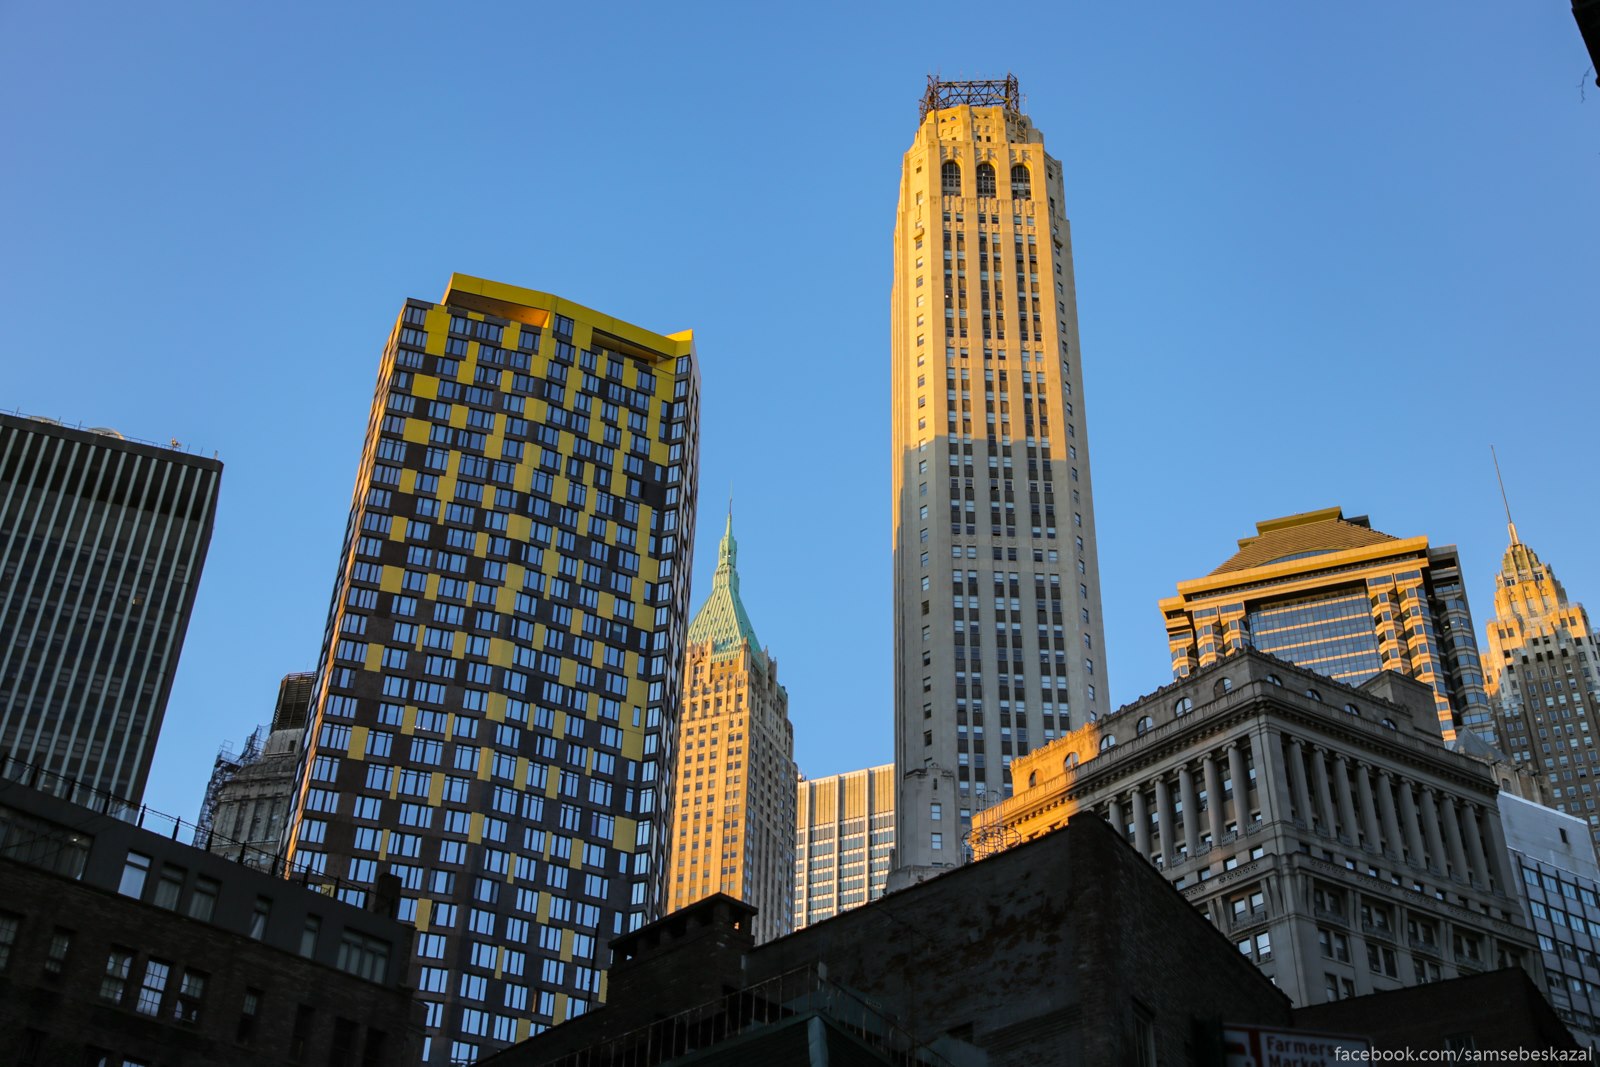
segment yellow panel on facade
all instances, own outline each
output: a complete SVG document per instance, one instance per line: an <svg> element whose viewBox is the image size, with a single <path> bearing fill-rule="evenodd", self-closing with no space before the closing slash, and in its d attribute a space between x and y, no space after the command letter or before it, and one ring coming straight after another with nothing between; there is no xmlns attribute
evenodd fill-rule
<svg viewBox="0 0 1600 1067"><path fill-rule="evenodd" d="M411 443L426 443L429 439L431 431L430 425L426 420L414 419L407 419L403 434L404 440Z"/></svg>
<svg viewBox="0 0 1600 1067"><path fill-rule="evenodd" d="M406 539L406 532L408 528L410 520L403 516L394 516L391 526L389 540L403 543Z"/></svg>
<svg viewBox="0 0 1600 1067"><path fill-rule="evenodd" d="M493 757L493 750L485 745L480 750L479 760L476 775L477 779L481 781L489 781Z"/></svg>
<svg viewBox="0 0 1600 1067"><path fill-rule="evenodd" d="M482 813L475 812L470 815L469 832L469 842L475 844L481 843L482 835L483 821L484 817Z"/></svg>
<svg viewBox="0 0 1600 1067"><path fill-rule="evenodd" d="M427 898L418 899L416 910L415 924L418 931L427 932L431 918L432 900Z"/></svg>
<svg viewBox="0 0 1600 1067"><path fill-rule="evenodd" d="M446 775L439 773L433 773L430 778L430 787L428 800L429 806L438 807L442 802L442 794ZM397 782L399 776L395 775Z"/></svg>
<svg viewBox="0 0 1600 1067"><path fill-rule="evenodd" d="M379 584L382 591L388 593L397 593L402 590L403 572L399 567L385 567L381 575Z"/></svg>
<svg viewBox="0 0 1600 1067"><path fill-rule="evenodd" d="M430 375L415 375L412 382L411 395L421 399L432 400L437 398L438 392L438 378Z"/></svg>
<svg viewBox="0 0 1600 1067"><path fill-rule="evenodd" d="M361 760L365 756L367 740L370 730L367 726L356 725L351 727L350 743L347 751L350 758Z"/></svg>
<svg viewBox="0 0 1600 1067"><path fill-rule="evenodd" d="M373 643L368 645L364 662L364 670L375 672L380 670L384 645Z"/></svg>

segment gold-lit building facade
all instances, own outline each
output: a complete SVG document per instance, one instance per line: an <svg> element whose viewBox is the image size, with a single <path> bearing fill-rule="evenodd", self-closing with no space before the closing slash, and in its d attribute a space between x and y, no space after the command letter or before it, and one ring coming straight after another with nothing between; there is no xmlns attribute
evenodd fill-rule
<svg viewBox="0 0 1600 1067"><path fill-rule="evenodd" d="M407 300L385 346L331 607L288 838L288 873L365 906L391 873L398 879L400 917L416 926L412 982L425 1009L427 1065L464 1063L581 1013L604 997L609 940L659 917L665 906L664 860L690 579L697 461L698 375L691 334L659 335L555 296L456 274L440 302Z"/></svg>
<svg viewBox="0 0 1600 1067"><path fill-rule="evenodd" d="M718 891L757 907L751 932L758 944L792 931L796 769L787 692L777 679L777 660L760 645L741 598L731 512L718 554L712 593L692 621L688 631L676 780L677 794L669 872L669 910L675 911Z"/></svg>
<svg viewBox="0 0 1600 1067"><path fill-rule="evenodd" d="M1485 764L1443 742L1431 688L1396 672L1379 672L1358 687L1339 683L1313 671L1245 647L1015 762L1016 795L980 813L971 833L980 858L1048 832L1085 813L1104 818L1300 1006L1518 965L1543 984L1542 959L1525 917L1501 822L1497 783Z"/></svg>
<svg viewBox="0 0 1600 1067"><path fill-rule="evenodd" d="M1508 525L1510 540L1496 578L1494 617L1486 625L1486 645L1482 661L1500 747L1516 764L1540 778L1544 803L1585 820L1600 847L1600 813L1597 809L1597 785L1600 781L1600 759L1595 752L1600 727L1600 646L1583 605L1570 600L1551 567L1518 537L1515 525Z"/></svg>
<svg viewBox="0 0 1600 1067"><path fill-rule="evenodd" d="M799 781L794 870L794 928L800 929L880 898L886 891L895 844L894 806L897 782L893 764Z"/></svg>
<svg viewBox="0 0 1600 1067"><path fill-rule="evenodd" d="M1347 517L1336 507L1258 522L1256 535L1238 540L1238 552L1205 577L1178 583L1177 596L1161 600L1174 677L1181 678L1246 647L1268 652L1342 682L1358 683L1381 671L1396 671L1423 682L1434 690L1442 736L1451 741L1462 728L1491 743L1495 739L1474 630L1455 546L1431 547L1426 537L1399 538L1373 529L1365 516Z"/></svg>
<svg viewBox="0 0 1600 1067"><path fill-rule="evenodd" d="M964 861L963 842L973 811L1009 793L1011 760L1104 711L1107 681L1083 375L1063 168L1021 107L1017 80L929 83L913 142L904 156L893 241L894 275L891 304L895 654L896 878L909 882Z"/></svg>

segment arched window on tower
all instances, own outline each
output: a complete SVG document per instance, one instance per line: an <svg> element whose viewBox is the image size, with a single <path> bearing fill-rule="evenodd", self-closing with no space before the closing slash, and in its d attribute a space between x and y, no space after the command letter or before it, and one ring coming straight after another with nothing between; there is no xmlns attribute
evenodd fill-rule
<svg viewBox="0 0 1600 1067"><path fill-rule="evenodd" d="M961 195L961 173L959 164L951 159L943 163L941 170L942 192L946 195Z"/></svg>
<svg viewBox="0 0 1600 1067"><path fill-rule="evenodd" d="M977 182L977 197L996 197L996 179L993 166L986 162L978 165L976 170Z"/></svg>
<svg viewBox="0 0 1600 1067"><path fill-rule="evenodd" d="M1026 165L1022 164L1017 164L1012 167L1011 174L1012 195L1013 199L1024 200L1031 199L1031 183L1030 174Z"/></svg>

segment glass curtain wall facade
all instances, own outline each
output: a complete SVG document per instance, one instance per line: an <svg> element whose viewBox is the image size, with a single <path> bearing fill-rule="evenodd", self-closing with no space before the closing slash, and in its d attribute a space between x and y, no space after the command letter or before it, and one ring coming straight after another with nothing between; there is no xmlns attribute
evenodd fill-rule
<svg viewBox="0 0 1600 1067"><path fill-rule="evenodd" d="M969 859L963 843L974 812L1009 795L1011 759L1099 715L1107 685L1086 412L1063 169L1021 108L1016 78L992 82L930 82L914 140L904 157L894 236L894 281L891 299L895 641L895 765L898 778L896 878L908 882Z"/></svg>
<svg viewBox="0 0 1600 1067"><path fill-rule="evenodd" d="M669 809L689 583L697 462L698 378L691 334L658 335L547 294L455 274L441 302L407 301L382 361L328 625L290 829L288 870L364 905L380 873L399 877L401 918L415 924L414 982L426 1009L427 1064L464 1063L573 1016L604 998L608 939L659 917L664 902L662 818Z"/></svg>
<svg viewBox="0 0 1600 1067"><path fill-rule="evenodd" d="M1372 625L1369 600L1363 589L1346 593L1299 599L1250 611L1245 620L1251 646L1282 657L1336 679L1361 681L1383 669L1378 643Z"/></svg>
<svg viewBox="0 0 1600 1067"><path fill-rule="evenodd" d="M1259 522L1256 535L1239 540L1239 551L1206 577L1179 583L1177 596L1161 600L1175 679L1249 646L1353 685L1387 669L1423 681L1435 691L1442 735L1449 741L1465 728L1492 742L1494 733L1473 626L1454 546L1431 547L1425 537L1401 539L1372 529L1366 516L1346 518L1338 507Z"/></svg>
<svg viewBox="0 0 1600 1067"><path fill-rule="evenodd" d="M220 461L130 440L110 429L78 430L47 420L0 413L0 752L137 804L144 790L211 536L222 469Z"/></svg>

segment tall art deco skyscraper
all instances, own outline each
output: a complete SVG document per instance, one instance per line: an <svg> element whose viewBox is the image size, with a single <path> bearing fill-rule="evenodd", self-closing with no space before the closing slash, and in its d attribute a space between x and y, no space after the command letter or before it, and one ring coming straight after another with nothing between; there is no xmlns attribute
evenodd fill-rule
<svg viewBox="0 0 1600 1067"><path fill-rule="evenodd" d="M1521 540L1508 515L1509 541L1496 582L1494 617L1486 624L1487 644L1482 660L1499 743L1511 758L1544 781L1551 807L1586 820L1600 846L1600 740L1600 642L1581 603L1571 601L1552 568Z"/></svg>
<svg viewBox="0 0 1600 1067"><path fill-rule="evenodd" d="M691 335L659 335L547 294L455 274L439 304L409 300L393 329L382 361L329 620L290 836L290 874L328 881L343 898L366 904L383 873L399 876L401 918L417 925L413 978L426 1010L426 1064L462 1063L577 1014L604 998L609 939L659 917L665 904L663 861L687 611L697 462L698 378Z"/></svg>
<svg viewBox="0 0 1600 1067"><path fill-rule="evenodd" d="M897 881L915 880L924 871L962 862L971 812L1007 795L1010 759L1097 716L1107 698L1094 520L1071 251L1060 163L1045 152L1042 136L1021 111L1017 80L929 83L914 143L905 155L895 229L892 304L895 645Z"/></svg>
<svg viewBox="0 0 1600 1067"><path fill-rule="evenodd" d="M789 696L777 679L777 660L760 645L740 595L731 513L721 542L711 595L696 614L688 629L676 788L677 806L669 869L669 910L675 911L713 893L724 892L759 908L750 931L759 944L792 932L797 773L793 758L793 729L787 714Z"/></svg>

